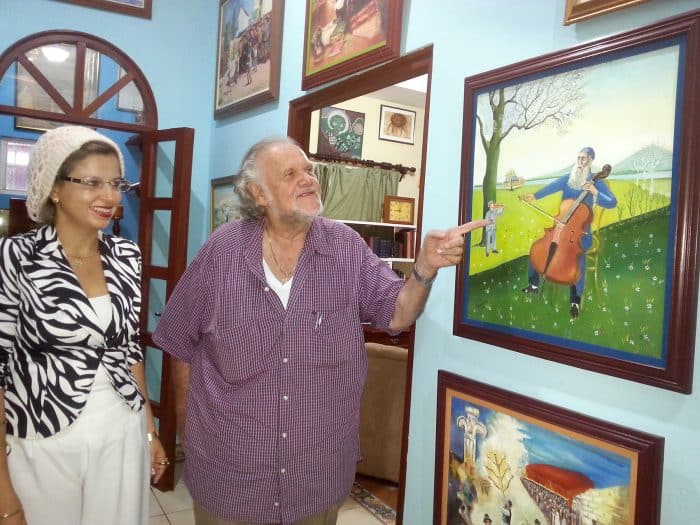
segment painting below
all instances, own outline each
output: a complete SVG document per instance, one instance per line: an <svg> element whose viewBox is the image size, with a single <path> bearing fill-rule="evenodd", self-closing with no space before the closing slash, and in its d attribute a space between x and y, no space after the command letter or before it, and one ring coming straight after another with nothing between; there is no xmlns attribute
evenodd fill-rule
<svg viewBox="0 0 700 525"><path fill-rule="evenodd" d="M610 525L659 524L663 438L609 424L445 372L439 371L435 523L448 525L470 523L505 523L539 525L561 525L606 524Z"/></svg>
<svg viewBox="0 0 700 525"><path fill-rule="evenodd" d="M681 270L696 278L697 268L679 263L686 254L675 249L685 241L678 233L687 230L678 219L696 207L685 194L693 182L680 168L684 129L692 129L683 112L686 40L675 36L633 49L615 52L536 72L535 60L523 67L524 75L488 75L467 79L465 93L465 123L462 176L462 219L491 218L495 222L470 238L466 268L458 285L455 321L459 335L495 333L523 338L512 342L514 349L528 348L545 358L565 357L578 366L593 367L609 359L605 372L654 383L652 376L672 365L690 381L684 370L693 363L680 363L669 352L677 350L692 357L694 333L680 344L671 345L671 323L683 324L681 302L693 313L696 295L677 285L675 277Z"/></svg>
<svg viewBox="0 0 700 525"><path fill-rule="evenodd" d="M317 154L328 155L357 159L361 159L364 133L365 119L364 113L333 107L321 108L320 115Z"/></svg>

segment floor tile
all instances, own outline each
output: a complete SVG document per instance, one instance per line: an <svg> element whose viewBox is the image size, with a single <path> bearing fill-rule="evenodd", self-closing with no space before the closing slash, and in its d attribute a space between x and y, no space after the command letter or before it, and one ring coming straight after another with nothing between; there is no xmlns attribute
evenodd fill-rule
<svg viewBox="0 0 700 525"><path fill-rule="evenodd" d="M192 509L182 511L168 514L167 517L171 525L194 525L195 522L194 517L194 513Z"/></svg>
<svg viewBox="0 0 700 525"><path fill-rule="evenodd" d="M337 525L362 525L375 524L379 525L380 522L364 509L360 506L347 509L341 509L338 514Z"/></svg>
<svg viewBox="0 0 700 525"><path fill-rule="evenodd" d="M185 510L192 509L193 505L191 497L186 487L181 480L175 487L174 491L166 492L162 492L156 489L153 490L153 491L158 502L166 515Z"/></svg>
<svg viewBox="0 0 700 525"><path fill-rule="evenodd" d="M348 497L345 501L341 507L339 511L341 513L348 510L360 507L362 506L354 499L350 497Z"/></svg>
<svg viewBox="0 0 700 525"><path fill-rule="evenodd" d="M149 493L149 516L153 517L154 516L159 516L165 514L163 510L157 500L153 492L153 488Z"/></svg>
<svg viewBox="0 0 700 525"><path fill-rule="evenodd" d="M165 515L162 515L158 516L154 516L150 517L149 524L150 525L170 525L170 523Z"/></svg>

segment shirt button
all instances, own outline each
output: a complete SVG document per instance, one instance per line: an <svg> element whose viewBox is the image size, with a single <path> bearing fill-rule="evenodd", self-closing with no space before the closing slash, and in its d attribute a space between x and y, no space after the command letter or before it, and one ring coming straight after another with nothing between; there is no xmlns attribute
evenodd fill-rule
<svg viewBox="0 0 700 525"><path fill-rule="evenodd" d="M264 289L265 292L269 292L270 288L266 286Z"/></svg>
<svg viewBox="0 0 700 525"><path fill-rule="evenodd" d="M283 397L282 395L283 400L287 401L289 398L289 396L288 395L284 395Z"/></svg>
<svg viewBox="0 0 700 525"><path fill-rule="evenodd" d="M281 437L285 439L286 439L288 434L286 432L282 432Z"/></svg>
<svg viewBox="0 0 700 525"><path fill-rule="evenodd" d="M274 502L274 504L272 504L276 507L279 507L280 503L279 505L279 502Z"/></svg>
<svg viewBox="0 0 700 525"><path fill-rule="evenodd" d="M289 359L285 357L285 358L282 359L283 364L284 363L286 363L290 360Z"/></svg>
<svg viewBox="0 0 700 525"><path fill-rule="evenodd" d="M283 468L279 471L283 474L286 473L286 469L284 468Z"/></svg>

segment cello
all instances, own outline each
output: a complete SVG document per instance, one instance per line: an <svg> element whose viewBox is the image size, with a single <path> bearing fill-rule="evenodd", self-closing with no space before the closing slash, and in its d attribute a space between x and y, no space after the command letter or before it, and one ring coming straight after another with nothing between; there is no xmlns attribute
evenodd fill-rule
<svg viewBox="0 0 700 525"><path fill-rule="evenodd" d="M559 215L553 217L537 207L526 201L521 201L555 220L555 224L551 227L546 229L542 237L533 242L529 254L530 260L535 270L546 280L559 284L573 285L580 279L579 258L584 252L581 242L582 237L587 234L588 229L593 219L593 210L586 204L582 204L585 198L591 193L587 190L582 190L576 199L566 199L561 201ZM611 171L611 165L605 164L600 171L592 178L591 183L607 178Z"/></svg>

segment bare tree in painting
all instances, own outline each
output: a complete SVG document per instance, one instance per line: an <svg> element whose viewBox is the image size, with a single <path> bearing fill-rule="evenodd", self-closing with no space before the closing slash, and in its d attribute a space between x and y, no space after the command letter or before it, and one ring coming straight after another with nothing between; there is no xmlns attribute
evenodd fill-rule
<svg viewBox="0 0 700 525"><path fill-rule="evenodd" d="M502 143L509 134L515 130L525 131L544 125L553 126L561 133L566 132L570 124L581 112L585 98L584 87L584 74L579 70L546 77L517 85L498 88L478 97L476 118L478 126L479 138L486 154L486 165L483 180L483 207L482 214L485 218L489 201L497 202L496 194L498 167Z"/></svg>
<svg viewBox="0 0 700 525"><path fill-rule="evenodd" d="M505 496L506 492L510 486L510 484L514 478L513 474L505 454L492 449L486 452L486 463L485 467L488 474L488 478L497 489Z"/></svg>

